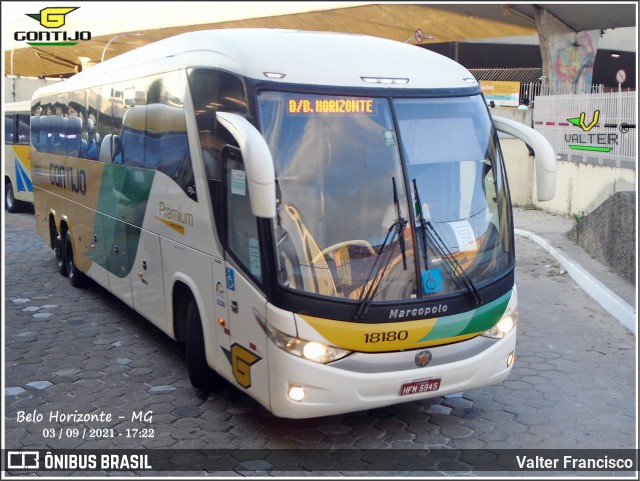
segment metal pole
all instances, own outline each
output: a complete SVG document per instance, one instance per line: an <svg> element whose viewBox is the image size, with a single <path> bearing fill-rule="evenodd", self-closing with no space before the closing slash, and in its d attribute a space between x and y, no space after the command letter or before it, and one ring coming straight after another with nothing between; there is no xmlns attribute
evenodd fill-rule
<svg viewBox="0 0 640 481"><path fill-rule="evenodd" d="M105 46L102 53L101 60L101 64L104 60L105 54L107 49L112 42L121 37L126 36L135 36L139 37L140 36L144 36L144 34L140 33L124 33L122 34L116 35L115 37L111 38L107 44Z"/></svg>
<svg viewBox="0 0 640 481"><path fill-rule="evenodd" d="M13 60L14 52L15 48L13 48L11 52L10 62L10 66L12 83L12 102L15 102L16 95L15 88L16 84L15 82L15 78L13 70Z"/></svg>

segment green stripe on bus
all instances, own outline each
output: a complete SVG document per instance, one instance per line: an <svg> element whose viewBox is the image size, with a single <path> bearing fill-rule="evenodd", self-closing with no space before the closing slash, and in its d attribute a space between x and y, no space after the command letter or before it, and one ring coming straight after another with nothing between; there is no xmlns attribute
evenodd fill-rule
<svg viewBox="0 0 640 481"><path fill-rule="evenodd" d="M148 200L155 174L154 170L144 169L112 164L105 164L98 201L95 223L97 227L101 226L105 256L91 255L92 259L111 273L121 278L127 277L130 273L137 251L140 235L140 229L144 220Z"/></svg>
<svg viewBox="0 0 640 481"><path fill-rule="evenodd" d="M500 320L506 309L511 297L511 290L509 292L495 300L471 311L449 316L439 317L436 324L427 335L422 338L418 342L447 338L465 335L484 331L491 328Z"/></svg>

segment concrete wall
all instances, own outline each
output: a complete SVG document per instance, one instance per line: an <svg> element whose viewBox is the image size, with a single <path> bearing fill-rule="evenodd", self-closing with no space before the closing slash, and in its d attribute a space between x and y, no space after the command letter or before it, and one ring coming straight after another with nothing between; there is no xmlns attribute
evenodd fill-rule
<svg viewBox="0 0 640 481"><path fill-rule="evenodd" d="M636 230L636 192L618 192L609 198L588 215L580 219L572 229L567 233L567 237L575 242L596 259L611 267L617 274L631 284L635 283L636 271L636 254L635 250Z"/></svg>
<svg viewBox="0 0 640 481"><path fill-rule="evenodd" d="M534 158L530 156L526 145L521 141L512 137L508 138L500 138L501 145L505 161L508 180L513 205L522 207L525 206L532 206L534 197Z"/></svg>
<svg viewBox="0 0 640 481"><path fill-rule="evenodd" d="M539 207L548 211L567 215L591 213L612 195L619 192L636 192L635 170L584 164L567 161L559 161L557 174L556 195L553 200L546 202L533 202Z"/></svg>
<svg viewBox="0 0 640 481"><path fill-rule="evenodd" d="M493 115L502 117L517 121L531 127L533 126L533 112L531 109L523 110L519 110L515 108L499 107L494 108L489 110Z"/></svg>
<svg viewBox="0 0 640 481"><path fill-rule="evenodd" d="M50 78L42 79L34 77L12 77L8 75L4 78L5 86L5 102L14 102L31 100L33 94L37 89L53 83L61 81L60 79L52 79Z"/></svg>

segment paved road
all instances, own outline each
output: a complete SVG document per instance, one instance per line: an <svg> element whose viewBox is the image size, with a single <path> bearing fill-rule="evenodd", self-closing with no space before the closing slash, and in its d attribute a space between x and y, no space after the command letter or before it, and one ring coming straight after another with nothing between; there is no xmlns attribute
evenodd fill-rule
<svg viewBox="0 0 640 481"><path fill-rule="evenodd" d="M350 414L297 421L277 419L238 390L225 384L208 397L190 387L182 348L96 284L77 290L57 273L54 256L35 232L32 213L5 216L5 327L4 415L6 448L28 449L193 448L202 449L356 448L361 449L461 448L520 449L547 448L636 448L636 339L581 290L545 251L528 239L517 238L517 278L521 311L518 334L517 361L510 378L500 385L455 395ZM245 470L277 477L272 462L247 456L239 461L242 471L232 464L217 474L236 476ZM340 465L320 457L299 468L317 475L355 475L340 471ZM112 418L82 422L60 419L60 413L76 413ZM113 428L103 434L116 437L90 438L86 432L92 428ZM144 428L148 437L130 437ZM151 413L146 419L132 419L132 415Z"/></svg>

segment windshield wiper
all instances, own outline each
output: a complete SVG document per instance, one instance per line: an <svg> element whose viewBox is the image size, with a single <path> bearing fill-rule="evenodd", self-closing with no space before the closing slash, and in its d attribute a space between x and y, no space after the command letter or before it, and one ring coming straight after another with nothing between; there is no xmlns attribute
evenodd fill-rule
<svg viewBox="0 0 640 481"><path fill-rule="evenodd" d="M415 201L415 212L418 219L420 223L421 229L421 237L424 253L424 258L425 270L429 270L428 261L428 248L426 219L425 219L420 198L419 193L417 186L416 180L414 177L413 181L413 185Z"/></svg>
<svg viewBox="0 0 640 481"><path fill-rule="evenodd" d="M406 249L404 235L400 235L402 234L407 223L407 219L403 218L396 185L395 177L392 177L393 193L393 199L397 214L397 233L399 236L399 246L402 254L403 266L404 270L407 270L406 259Z"/></svg>
<svg viewBox="0 0 640 481"><path fill-rule="evenodd" d="M468 276L463 268L455 258L439 235L430 221L424 218L424 215L415 177L413 180L414 194L416 201L416 213L419 217L422 232L421 236L425 253L425 269L428 270L427 254L427 235L431 236L434 246L438 252L445 260L452 272L454 277L462 282L473 299L474 304L478 305L483 302L482 297L472 281Z"/></svg>
<svg viewBox="0 0 640 481"><path fill-rule="evenodd" d="M403 262L403 269L407 270L406 259L406 248L404 238L404 230L408 221L401 214L401 209L396 184L395 177L392 177L394 206L397 213L397 219L389 228L383 242L380 247L375 260L365 282L365 285L369 283L375 273L376 277L367 289L363 289L359 298L361 302L354 316L354 319L359 319L365 316L373 299L375 296L391 260L392 252L387 253L385 264L380 270L378 266L383 252L388 245L394 242L396 236L399 236L399 246L401 251Z"/></svg>

